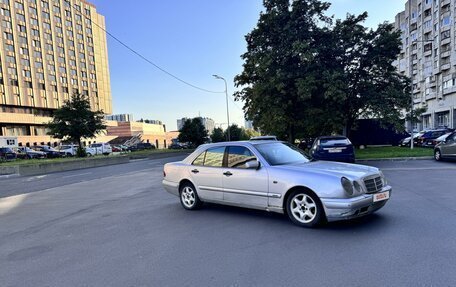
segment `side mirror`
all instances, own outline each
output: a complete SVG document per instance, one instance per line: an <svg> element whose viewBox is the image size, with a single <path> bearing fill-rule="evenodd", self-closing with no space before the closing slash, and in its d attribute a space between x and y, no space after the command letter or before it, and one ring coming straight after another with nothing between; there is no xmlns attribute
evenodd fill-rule
<svg viewBox="0 0 456 287"><path fill-rule="evenodd" d="M245 165L247 169L254 169L258 170L259 169L261 165L259 161L257 160L253 160L246 162Z"/></svg>

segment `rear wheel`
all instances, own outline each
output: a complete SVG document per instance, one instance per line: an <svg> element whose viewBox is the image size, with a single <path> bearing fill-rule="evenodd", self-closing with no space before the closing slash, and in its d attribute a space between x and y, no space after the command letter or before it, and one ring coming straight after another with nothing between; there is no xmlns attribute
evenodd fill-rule
<svg viewBox="0 0 456 287"><path fill-rule="evenodd" d="M318 197L312 193L308 191L304 190L296 190L289 196L286 203L286 207L287 213L291 221L296 224L303 227L314 227L318 225L323 221L324 217L324 213L322 205Z"/></svg>
<svg viewBox="0 0 456 287"><path fill-rule="evenodd" d="M197 194L195 187L190 183L183 183L180 189L180 200L183 207L188 210L195 210L200 208L202 204L202 203Z"/></svg>
<svg viewBox="0 0 456 287"><path fill-rule="evenodd" d="M435 149L437 150L434 150L434 159L437 161L441 161L442 159L441 151L439 149Z"/></svg>

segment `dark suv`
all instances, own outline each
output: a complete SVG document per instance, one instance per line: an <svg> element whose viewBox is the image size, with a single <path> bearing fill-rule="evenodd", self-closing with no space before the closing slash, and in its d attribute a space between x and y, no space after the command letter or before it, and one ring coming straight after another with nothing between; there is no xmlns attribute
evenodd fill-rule
<svg viewBox="0 0 456 287"><path fill-rule="evenodd" d="M323 136L315 139L314 143L310 151L312 158L316 160L335 161L353 163L355 162L355 155L354 148L352 144L349 139L343 136Z"/></svg>

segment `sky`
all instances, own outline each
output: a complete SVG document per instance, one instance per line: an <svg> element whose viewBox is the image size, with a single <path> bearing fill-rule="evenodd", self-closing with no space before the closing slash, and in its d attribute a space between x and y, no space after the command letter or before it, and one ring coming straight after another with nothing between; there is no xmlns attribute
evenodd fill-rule
<svg viewBox="0 0 456 287"><path fill-rule="evenodd" d="M144 119L161 120L166 126L168 131L176 130L176 120L183 117L192 117L199 116L212 118L219 125L225 128L227 123L225 89L223 81L211 77L216 74L226 79L228 87L230 122L244 127L244 115L241 102L234 102L233 93L237 90L234 86L234 77L242 72L243 60L239 57L246 52L245 36L255 27L262 7L262 0L176 0L172 1L152 0L118 1L98 0L88 0L97 6L98 12L106 17L106 29L117 38L163 69L187 82L205 89L223 93L207 93L184 84L159 70L136 55L108 36L108 48L113 106L113 114L124 113L133 114L135 120ZM366 11L370 14L365 26L374 27L385 21L394 22L394 16L404 8L405 0L332 0L328 15L333 15L337 18L344 18L347 13L358 14Z"/></svg>

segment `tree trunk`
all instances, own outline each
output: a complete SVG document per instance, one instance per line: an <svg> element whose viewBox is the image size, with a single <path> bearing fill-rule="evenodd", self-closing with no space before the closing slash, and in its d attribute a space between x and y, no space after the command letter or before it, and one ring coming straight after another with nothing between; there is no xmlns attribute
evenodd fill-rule
<svg viewBox="0 0 456 287"><path fill-rule="evenodd" d="M289 124L288 127L288 139L289 143L294 144L295 138L295 128L293 124Z"/></svg>

